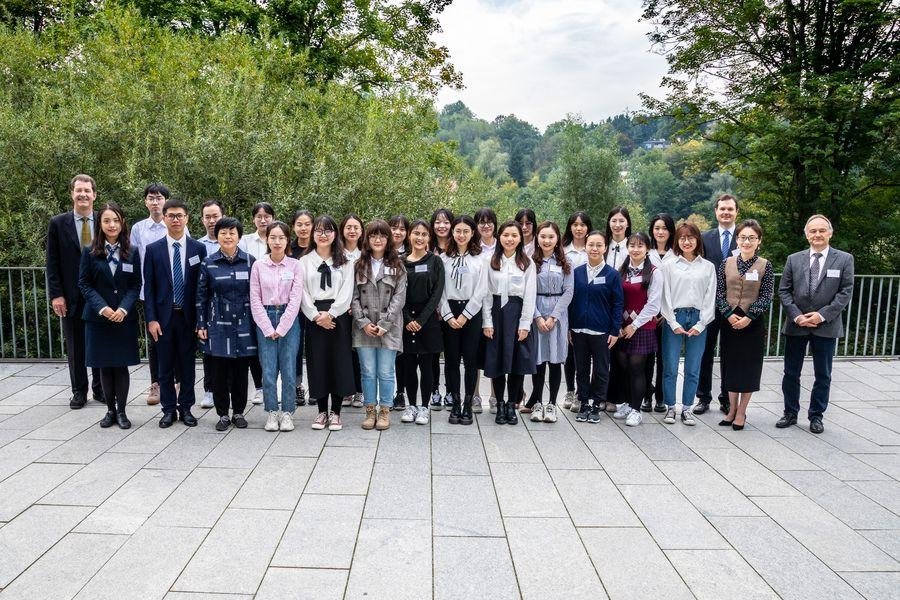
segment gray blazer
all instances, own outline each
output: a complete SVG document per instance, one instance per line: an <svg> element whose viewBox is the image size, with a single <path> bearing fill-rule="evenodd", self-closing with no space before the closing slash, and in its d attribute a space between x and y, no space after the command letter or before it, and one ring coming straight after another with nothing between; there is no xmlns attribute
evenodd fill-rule
<svg viewBox="0 0 900 600"><path fill-rule="evenodd" d="M797 336L810 334L821 337L838 338L843 335L842 311L850 303L854 282L854 256L830 246L818 285L814 290L809 290L810 250L808 249L793 254L788 257L779 286L779 296L787 314L782 333ZM824 321L815 328L799 327L793 320L799 315L815 311L822 315Z"/></svg>
<svg viewBox="0 0 900 600"><path fill-rule="evenodd" d="M402 332L403 328L403 317L402 310L405 303L407 281L405 268L402 266L390 275L385 275L383 268L381 275L375 280L371 280L371 272L362 277L355 275L354 293L351 305L351 311L353 319L352 340L354 347L376 347L402 352L403 342ZM375 337L366 334L362 328L371 322L388 331L383 336Z"/></svg>

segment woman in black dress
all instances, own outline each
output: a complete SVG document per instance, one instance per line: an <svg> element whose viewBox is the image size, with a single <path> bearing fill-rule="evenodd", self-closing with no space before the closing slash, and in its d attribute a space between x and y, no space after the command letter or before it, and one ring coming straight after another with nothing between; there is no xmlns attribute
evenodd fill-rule
<svg viewBox="0 0 900 600"><path fill-rule="evenodd" d="M760 384L766 336L765 316L772 302L774 289L774 273L771 262L758 256L757 252L762 239L762 229L756 220L747 219L737 226L735 232L739 254L727 258L720 267L717 279L717 307L722 316L721 330L721 368L724 388L729 391L730 409L728 416L720 422L719 426L730 426L735 430L743 430L746 420L746 412L752 393L760 389Z"/></svg>
<svg viewBox="0 0 900 600"><path fill-rule="evenodd" d="M303 209L295 211L293 218L293 228L296 238L291 242L289 256L299 260L312 244L311 240L314 217L310 211ZM300 339L296 362L296 389L295 394L297 407L306 405L306 391L303 385L303 370L304 338L309 322L303 314L298 317L300 329Z"/></svg>
<svg viewBox="0 0 900 600"><path fill-rule="evenodd" d="M398 214L391 217L388 222L391 232L391 242L397 255L402 258L408 254L409 250L408 234L409 228L409 221L406 216L402 214ZM404 391L405 381L405 372L403 369L404 362L402 357L402 353L398 352L395 364L396 392L393 402L393 410L405 410L407 405Z"/></svg>
<svg viewBox="0 0 900 600"><path fill-rule="evenodd" d="M99 210L96 220L93 243L82 253L79 276L79 288L86 301L82 317L85 322L86 366L100 369L102 387L108 410L99 424L106 429L115 423L122 429L130 429L131 423L125 414L130 382L128 367L139 364L137 311L133 309L141 288L141 267L139 252L131 249L127 223L121 208L113 203L109 203Z"/></svg>

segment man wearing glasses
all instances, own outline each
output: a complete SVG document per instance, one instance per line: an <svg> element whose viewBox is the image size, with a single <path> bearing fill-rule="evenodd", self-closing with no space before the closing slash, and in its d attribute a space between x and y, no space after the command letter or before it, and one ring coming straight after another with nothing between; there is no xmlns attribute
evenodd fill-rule
<svg viewBox="0 0 900 600"><path fill-rule="evenodd" d="M144 259L144 282L145 306L148 332L157 345L160 393L163 415L159 422L161 428L170 427L178 416L186 426L194 426L198 423L190 410L194 403L196 328L196 293L201 261L207 256L206 247L186 234L188 215L186 203L179 199L168 199L163 206L163 218L167 231L163 238L148 245ZM181 385L176 399L174 372L177 367Z"/></svg>

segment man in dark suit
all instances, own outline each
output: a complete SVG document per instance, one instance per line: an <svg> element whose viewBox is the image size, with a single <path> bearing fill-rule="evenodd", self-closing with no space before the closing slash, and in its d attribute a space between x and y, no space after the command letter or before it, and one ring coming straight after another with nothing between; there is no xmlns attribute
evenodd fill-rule
<svg viewBox="0 0 900 600"><path fill-rule="evenodd" d="M144 295L148 332L157 344L159 372L160 398L163 414L158 426L165 428L171 426L176 419L176 408L182 422L189 427L198 424L190 410L194 403L196 328L196 313L195 300L201 262L206 256L205 246L186 235L188 215L186 204L182 200L174 198L166 201L163 208L163 216L167 229L166 237L148 245L144 259ZM181 385L177 400L174 382L174 371L178 364Z"/></svg>
<svg viewBox="0 0 900 600"><path fill-rule="evenodd" d="M70 401L70 408L81 409L87 403L88 378L85 362L85 330L82 315L84 300L78 287L79 267L83 247L90 246L94 233L94 222L96 218L93 208L96 197L96 184L91 176L79 173L70 182L69 188L73 204L73 211L54 216L49 223L46 247L46 269L47 287L53 311L62 321L71 387L73 395ZM92 369L92 382L93 396L96 401L105 402L101 386L101 380L98 369Z"/></svg>
<svg viewBox="0 0 900 600"><path fill-rule="evenodd" d="M786 313L786 320L782 331L786 338L782 387L784 399L784 415L775 425L779 428L785 428L797 423L797 416L799 412L800 378L807 347L811 348L815 378L811 394L808 415L811 433L824 432L822 418L828 404L832 365L837 339L843 335L842 312L850 302L854 284L854 256L829 246L833 231L831 221L822 215L812 215L805 224L805 233L811 248L793 254L788 257L779 286L779 295Z"/></svg>
<svg viewBox="0 0 900 600"><path fill-rule="evenodd" d="M712 262L716 269L717 275L720 266L727 257L736 251L735 226L738 210L738 200L730 194L722 194L715 201L714 209L718 227L702 233L704 248L704 258ZM704 352L702 359L697 392L698 401L694 408L694 414L702 414L707 411L712 400L712 372L719 331L720 314L717 309L715 319L706 326L707 335ZM721 411L728 414L730 406L728 392L722 387L718 396Z"/></svg>

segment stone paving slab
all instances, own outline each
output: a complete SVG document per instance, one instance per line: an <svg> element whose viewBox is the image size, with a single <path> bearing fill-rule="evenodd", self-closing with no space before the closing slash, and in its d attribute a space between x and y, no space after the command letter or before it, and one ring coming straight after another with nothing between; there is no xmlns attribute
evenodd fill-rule
<svg viewBox="0 0 900 600"><path fill-rule="evenodd" d="M261 407L248 406L249 429L214 432L215 411L195 409L199 427L158 428L159 408L144 403L149 379L145 365L132 370L131 430L99 429L104 406L92 401L81 411L69 410L66 366L56 363L0 365L0 600L59 599L171 600L332 599L610 598L615 599L898 599L900 586L900 361L836 361L833 392L822 436L809 433L807 422L781 431L773 427L782 410L779 361L764 364L762 391L754 395L744 432L719 427L717 410L701 416L696 427L664 424L658 413L644 413L644 424L632 429L604 414L599 424L576 423L572 412L560 410L557 424L522 422L515 427L495 425L487 409L472 426L449 425L446 411L433 411L429 427L401 424L397 411L387 432L361 431L362 409L344 408L344 431L311 431L315 407L299 407L294 433L264 432ZM806 397L813 382L809 364L801 381Z"/></svg>

